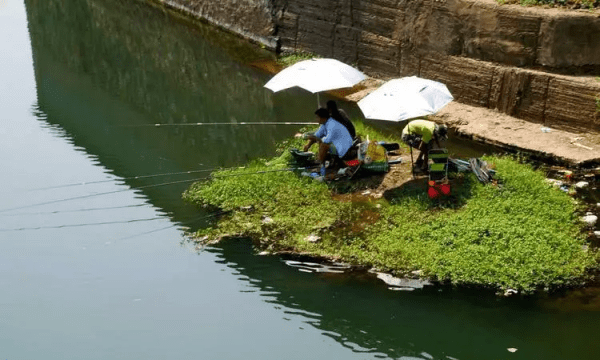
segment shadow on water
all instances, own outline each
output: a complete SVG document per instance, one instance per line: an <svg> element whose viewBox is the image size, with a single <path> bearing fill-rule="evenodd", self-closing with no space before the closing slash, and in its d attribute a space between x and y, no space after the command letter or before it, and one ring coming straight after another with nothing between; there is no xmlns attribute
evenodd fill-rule
<svg viewBox="0 0 600 360"><path fill-rule="evenodd" d="M322 334L359 353L368 353L371 357L402 359L542 359L589 358L589 354L600 354L600 346L585 337L594 331L594 323L584 320L590 313L557 313L550 305L539 308L539 300L534 298L499 298L490 293L465 290L457 291L450 288L418 285L411 291L390 291L391 287L365 271L352 271L340 266L326 267L316 264L272 256L257 256L253 253L251 241L236 239L206 250L218 254L224 264L238 272L241 280L248 284L244 292L257 292L281 311L282 318L300 317L305 324L321 330ZM566 333L573 343L568 349L553 344L561 344ZM517 353L508 352L508 348L517 348Z"/></svg>

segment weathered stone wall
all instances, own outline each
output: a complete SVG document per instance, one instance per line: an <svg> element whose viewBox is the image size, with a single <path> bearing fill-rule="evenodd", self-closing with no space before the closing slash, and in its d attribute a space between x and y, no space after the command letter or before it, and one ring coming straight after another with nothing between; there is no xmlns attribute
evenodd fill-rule
<svg viewBox="0 0 600 360"><path fill-rule="evenodd" d="M168 0L149 0L149 1L161 3L184 12L190 13L196 17L206 20L216 25L239 34L245 37L264 44L274 49L276 48L277 44L275 37L273 36L276 31L274 18L281 15L274 14L274 4L278 0Z"/></svg>
<svg viewBox="0 0 600 360"><path fill-rule="evenodd" d="M515 6L500 6L493 0L226 0L216 2L210 0L157 0L186 7L215 23L238 32L248 32L270 39L284 50L307 51L356 65L370 75L386 78L415 75L445 82L459 102L496 109L516 117L556 127L574 130L589 129L600 131L600 121L595 100L600 92L600 83L591 76L586 77L563 75L584 69L594 75L600 75L600 17L590 12L572 12Z"/></svg>

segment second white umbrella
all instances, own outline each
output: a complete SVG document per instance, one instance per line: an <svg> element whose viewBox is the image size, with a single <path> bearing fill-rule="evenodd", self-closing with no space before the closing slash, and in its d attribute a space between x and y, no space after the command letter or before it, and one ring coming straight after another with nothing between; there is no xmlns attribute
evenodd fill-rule
<svg viewBox="0 0 600 360"><path fill-rule="evenodd" d="M393 121L397 122L435 113L444 107L454 99L445 85L439 82L420 78L412 76L398 79L390 80L358 102L358 105L366 118L371 119Z"/></svg>

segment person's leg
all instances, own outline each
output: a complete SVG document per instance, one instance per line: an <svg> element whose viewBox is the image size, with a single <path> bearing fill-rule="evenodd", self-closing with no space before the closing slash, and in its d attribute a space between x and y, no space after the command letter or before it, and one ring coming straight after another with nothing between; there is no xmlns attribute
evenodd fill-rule
<svg viewBox="0 0 600 360"><path fill-rule="evenodd" d="M430 143L426 143L422 142L421 141L419 149L420 153L419 157L423 156L422 157L423 161L421 165L421 169L425 171L428 170L428 154L430 147Z"/></svg>
<svg viewBox="0 0 600 360"><path fill-rule="evenodd" d="M329 151L330 145L325 143L320 143L319 146L318 158L318 162L322 164L324 163L327 155Z"/></svg>

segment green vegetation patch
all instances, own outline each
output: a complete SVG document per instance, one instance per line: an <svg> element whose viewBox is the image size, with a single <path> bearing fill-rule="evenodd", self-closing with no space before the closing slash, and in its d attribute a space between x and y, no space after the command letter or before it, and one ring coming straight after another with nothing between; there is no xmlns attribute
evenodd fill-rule
<svg viewBox="0 0 600 360"><path fill-rule="evenodd" d="M285 53L278 57L276 61L280 66L286 67L290 66L300 61L307 60L314 58L319 58L319 56L309 52L295 52L293 53Z"/></svg>
<svg viewBox="0 0 600 360"><path fill-rule="evenodd" d="M519 4L525 6L542 6L561 7L582 8L586 8L591 10L600 5L598 1L594 0L495 0L500 4Z"/></svg>
<svg viewBox="0 0 600 360"><path fill-rule="evenodd" d="M399 275L421 269L422 276L450 283L482 286L495 289L515 289L528 293L541 288L552 288L582 284L590 270L597 266L595 252L587 249L581 223L576 214L576 205L570 196L546 184L543 173L507 157L485 157L487 161L495 166L499 185L483 185L470 175L458 175L453 181L453 195L445 200L431 200L427 197L424 184L410 182L389 191L383 199L357 202L339 201L336 185L318 182L288 170L289 153L285 151L279 157L269 160L256 160L243 169L216 171L210 181L193 184L183 197L193 203L232 211L210 228L200 231L197 235L218 238L226 235L247 236L255 240L259 248L275 251L296 251L373 267ZM357 133L377 133L357 122ZM286 145L300 147L302 140L292 139ZM380 134L378 140L386 137Z"/></svg>

